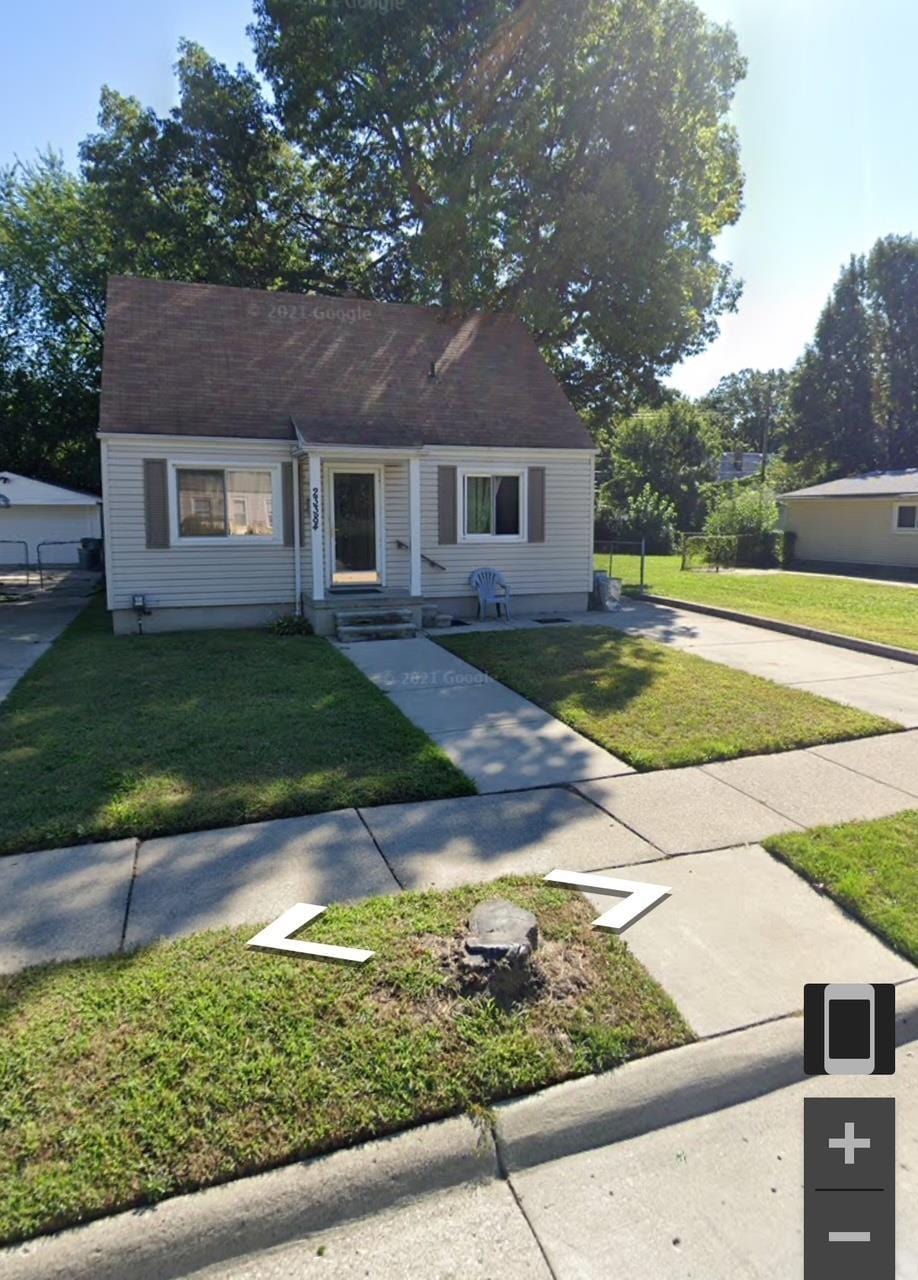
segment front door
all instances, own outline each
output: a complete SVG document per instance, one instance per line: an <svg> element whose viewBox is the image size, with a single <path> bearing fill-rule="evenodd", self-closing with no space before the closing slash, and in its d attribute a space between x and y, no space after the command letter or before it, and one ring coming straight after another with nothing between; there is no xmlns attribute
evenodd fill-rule
<svg viewBox="0 0 918 1280"><path fill-rule="evenodd" d="M368 587L381 583L379 536L379 477L377 471L339 470L331 471L331 582L333 586Z"/></svg>

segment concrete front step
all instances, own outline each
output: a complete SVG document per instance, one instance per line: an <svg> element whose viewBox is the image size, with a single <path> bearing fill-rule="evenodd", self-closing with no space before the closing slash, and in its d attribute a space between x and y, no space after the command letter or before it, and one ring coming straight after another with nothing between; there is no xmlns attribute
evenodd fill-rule
<svg viewBox="0 0 918 1280"><path fill-rule="evenodd" d="M336 610L335 614L336 622L340 625L356 625L386 623L409 623L413 621L413 614L410 608L389 607L370 607L359 609L344 609Z"/></svg>
<svg viewBox="0 0 918 1280"><path fill-rule="evenodd" d="M366 641L390 639L411 638L415 637L417 633L417 626L412 622L405 623L369 623L358 625L338 625L336 633L340 642L347 642Z"/></svg>

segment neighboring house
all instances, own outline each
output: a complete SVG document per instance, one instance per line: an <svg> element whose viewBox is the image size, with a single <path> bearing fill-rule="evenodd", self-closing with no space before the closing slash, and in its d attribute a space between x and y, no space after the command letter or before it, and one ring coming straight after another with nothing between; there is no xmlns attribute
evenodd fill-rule
<svg viewBox="0 0 918 1280"><path fill-rule="evenodd" d="M101 538L101 500L96 496L25 477L4 470L0 474L0 565L37 565L39 544L43 544L41 554L42 563L49 565L74 565L78 562L80 539L87 537Z"/></svg>
<svg viewBox="0 0 918 1280"><path fill-rule="evenodd" d="M718 482L726 482L747 479L761 474L762 466L762 452L753 452L738 450L732 450L721 455L718 478ZM769 462L773 456L769 455Z"/></svg>
<svg viewBox="0 0 918 1280"><path fill-rule="evenodd" d="M512 587L514 613L585 609L592 581L594 443L520 321L482 313L450 318L437 308L116 277L109 282L101 403L101 438L109 602L116 632L136 629L135 608L146 608L143 630L259 625L300 603L319 633L330 633L338 610L402 605L418 623L425 605L456 616L473 614L477 605L467 578L479 566L502 570Z"/></svg>
<svg viewBox="0 0 918 1280"><path fill-rule="evenodd" d="M799 560L835 565L851 564L867 567L918 570L918 467L898 471L874 472L817 485L781 495L782 527L796 533L795 556Z"/></svg>

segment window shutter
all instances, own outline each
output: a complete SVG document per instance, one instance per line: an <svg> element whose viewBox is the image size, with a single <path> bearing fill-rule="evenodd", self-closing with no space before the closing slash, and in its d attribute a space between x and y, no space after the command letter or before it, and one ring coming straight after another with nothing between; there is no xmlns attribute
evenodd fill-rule
<svg viewBox="0 0 918 1280"><path fill-rule="evenodd" d="M541 543L545 541L545 467L528 467L528 493L527 497L528 519L528 527L527 540L532 543Z"/></svg>
<svg viewBox="0 0 918 1280"><path fill-rule="evenodd" d="M438 545L449 545L457 543L457 468L453 466L438 466Z"/></svg>
<svg viewBox="0 0 918 1280"><path fill-rule="evenodd" d="M145 528L147 549L168 548L170 544L169 531L167 464L166 459L144 459L143 464Z"/></svg>
<svg viewBox="0 0 918 1280"><path fill-rule="evenodd" d="M293 485L294 481L293 462L282 463L282 496L283 518L283 542L285 546L294 546L294 518Z"/></svg>

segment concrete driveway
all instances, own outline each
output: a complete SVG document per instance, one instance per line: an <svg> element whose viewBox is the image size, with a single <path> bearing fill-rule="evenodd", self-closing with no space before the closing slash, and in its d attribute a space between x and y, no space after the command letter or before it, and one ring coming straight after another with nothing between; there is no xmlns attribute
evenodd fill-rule
<svg viewBox="0 0 918 1280"><path fill-rule="evenodd" d="M12 603L0 604L0 703L4 700L21 678L48 649L61 633L88 603L89 595L79 595L48 593Z"/></svg>
<svg viewBox="0 0 918 1280"><path fill-rule="evenodd" d="M793 688L805 690L886 718L908 727L918 727L918 666L820 642L777 633L765 628L629 598L616 612L585 615L592 625L606 625L631 634L637 634Z"/></svg>

